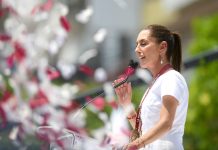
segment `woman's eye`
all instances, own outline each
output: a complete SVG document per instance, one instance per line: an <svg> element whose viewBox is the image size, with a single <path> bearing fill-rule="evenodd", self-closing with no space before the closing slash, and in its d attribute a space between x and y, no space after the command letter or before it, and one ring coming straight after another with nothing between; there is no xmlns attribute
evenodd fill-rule
<svg viewBox="0 0 218 150"><path fill-rule="evenodd" d="M140 46L144 47L145 45L146 47L146 43L141 43Z"/></svg>

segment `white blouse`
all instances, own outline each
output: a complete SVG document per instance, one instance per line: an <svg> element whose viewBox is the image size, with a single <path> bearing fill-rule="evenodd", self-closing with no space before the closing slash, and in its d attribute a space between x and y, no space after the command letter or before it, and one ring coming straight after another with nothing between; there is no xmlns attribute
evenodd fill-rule
<svg viewBox="0 0 218 150"><path fill-rule="evenodd" d="M166 95L170 95L174 97L178 100L179 104L177 108L173 124L171 130L169 131L163 136L157 140L145 146L145 148L141 148L140 150L183 150L183 143L182 145L183 139L184 129L186 118L188 106L188 98L189 94L187 85L185 80L183 76L178 72L174 70L170 70L163 74L159 77L157 79L149 91L142 104L141 114L142 126L142 134L146 133L147 131L157 123L160 117L160 112L162 104L162 97Z"/></svg>

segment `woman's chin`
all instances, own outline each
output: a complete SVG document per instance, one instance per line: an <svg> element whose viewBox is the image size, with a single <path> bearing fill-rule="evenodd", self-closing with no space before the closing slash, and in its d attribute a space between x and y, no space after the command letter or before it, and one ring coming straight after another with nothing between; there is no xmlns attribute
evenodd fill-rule
<svg viewBox="0 0 218 150"><path fill-rule="evenodd" d="M140 63L140 68L147 68L147 65L146 65L142 63Z"/></svg>

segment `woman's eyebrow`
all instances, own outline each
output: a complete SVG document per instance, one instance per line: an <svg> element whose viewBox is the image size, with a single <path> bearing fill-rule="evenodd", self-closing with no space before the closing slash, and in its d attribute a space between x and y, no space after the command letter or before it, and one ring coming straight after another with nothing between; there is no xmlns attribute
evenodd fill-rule
<svg viewBox="0 0 218 150"><path fill-rule="evenodd" d="M144 42L148 41L144 39L140 39L139 41L136 41L136 44L143 42Z"/></svg>

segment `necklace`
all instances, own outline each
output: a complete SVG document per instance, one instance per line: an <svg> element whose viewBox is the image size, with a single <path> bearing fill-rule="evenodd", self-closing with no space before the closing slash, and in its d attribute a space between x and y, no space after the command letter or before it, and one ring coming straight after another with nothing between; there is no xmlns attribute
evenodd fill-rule
<svg viewBox="0 0 218 150"><path fill-rule="evenodd" d="M168 71L172 69L172 66L169 64L167 64L163 66L157 75L156 75L146 91L146 92L143 97L137 110L136 120L134 132L138 132L139 135L138 136L142 134L141 132L143 131L141 131L142 121L140 116L141 114L141 108L144 101L150 90L154 84L157 79L163 74Z"/></svg>

